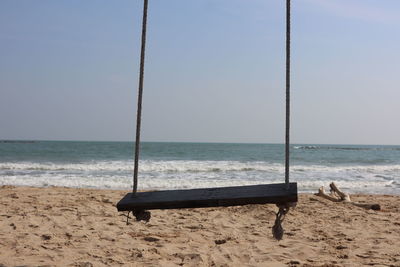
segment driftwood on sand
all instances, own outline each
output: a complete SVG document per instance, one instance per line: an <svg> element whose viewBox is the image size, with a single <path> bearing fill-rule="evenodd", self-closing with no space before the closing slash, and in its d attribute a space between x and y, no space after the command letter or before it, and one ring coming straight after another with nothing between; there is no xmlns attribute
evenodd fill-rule
<svg viewBox="0 0 400 267"><path fill-rule="evenodd" d="M319 188L318 192L314 195L319 196L334 202L340 202L349 203L355 206L365 208L365 209L380 210L381 208L379 204L361 203L352 201L349 194L342 192L334 182L333 181L330 185L330 194L327 194L323 186Z"/></svg>

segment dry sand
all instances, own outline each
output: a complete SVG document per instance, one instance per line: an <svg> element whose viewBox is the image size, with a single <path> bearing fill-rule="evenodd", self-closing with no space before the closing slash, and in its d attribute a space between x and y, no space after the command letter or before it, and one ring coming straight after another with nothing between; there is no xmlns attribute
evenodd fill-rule
<svg viewBox="0 0 400 267"><path fill-rule="evenodd" d="M296 209L290 211L284 222L285 233L284 240L278 242L273 239L271 233L276 207L272 205L253 205L239 207L152 211L152 219L148 223L132 221L127 226L125 213L118 213L114 205L126 193L120 191L59 188L34 188L3 186L0 190L0 266L177 266L363 266L367 265L382 266L400 266L400 196L351 196L354 201L376 202L382 205L383 211L369 211L342 203L337 204L312 195L301 195Z"/></svg>

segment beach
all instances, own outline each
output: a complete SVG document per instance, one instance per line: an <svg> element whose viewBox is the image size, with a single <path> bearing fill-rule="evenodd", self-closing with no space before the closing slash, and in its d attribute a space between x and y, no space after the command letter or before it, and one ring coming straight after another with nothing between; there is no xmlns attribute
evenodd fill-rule
<svg viewBox="0 0 400 267"><path fill-rule="evenodd" d="M1 24L0 31L0 89L0 267L199 266L222 267L263 266L320 267L359 266L400 267L400 143L399 104L400 34L399 1L251 1L103 1L0 1ZM178 207L213 206L219 207L172 209ZM120 199L132 191L135 198ZM156 207L166 210L143 210Z"/></svg>
<svg viewBox="0 0 400 267"><path fill-rule="evenodd" d="M253 205L223 208L212 208L151 211L152 217L149 222L136 222L133 217L126 225L126 213L118 213L114 206L127 191L52 187L43 188L6 186L0 187L0 264L6 266L268 266L400 266L400 196L390 195L352 195L352 200L360 202L377 203L383 207L381 211L368 210L343 203L335 203L310 194L300 194L297 207L290 210L283 223L285 234L283 240L277 241L272 238L271 230L277 209L274 205Z"/></svg>

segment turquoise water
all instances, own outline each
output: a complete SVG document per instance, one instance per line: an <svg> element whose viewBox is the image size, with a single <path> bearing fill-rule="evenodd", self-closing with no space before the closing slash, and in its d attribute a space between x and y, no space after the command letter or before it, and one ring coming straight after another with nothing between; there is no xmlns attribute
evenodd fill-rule
<svg viewBox="0 0 400 267"><path fill-rule="evenodd" d="M141 155L139 181L139 189L168 189L239 185L284 182L284 146L280 144L236 144L214 143L169 143L143 142L141 148ZM133 157L134 145L129 142L67 142L40 141L36 142L0 142L0 185L53 186L124 189L129 190L132 184ZM400 146L315 145L291 145L291 180L298 182L300 192L312 192L322 185L327 185L334 180L343 188L351 192L400 194Z"/></svg>

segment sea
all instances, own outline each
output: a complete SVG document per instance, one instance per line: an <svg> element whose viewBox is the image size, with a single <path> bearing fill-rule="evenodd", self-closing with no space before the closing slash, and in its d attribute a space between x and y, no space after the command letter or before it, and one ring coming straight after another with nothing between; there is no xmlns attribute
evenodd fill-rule
<svg viewBox="0 0 400 267"><path fill-rule="evenodd" d="M182 189L275 183L284 183L284 144L194 143L154 142L141 142L139 169L139 190L157 190ZM64 187L132 190L134 144L130 142L87 142L65 141L0 141L0 185L30 186L39 187L59 186ZM293 144L290 148L290 181L297 182L299 192L316 192L320 186L327 186L333 181L346 191L352 193L383 194L400 195L400 146L356 145L333 145Z"/></svg>

